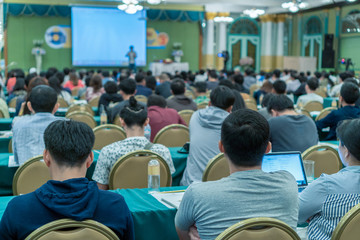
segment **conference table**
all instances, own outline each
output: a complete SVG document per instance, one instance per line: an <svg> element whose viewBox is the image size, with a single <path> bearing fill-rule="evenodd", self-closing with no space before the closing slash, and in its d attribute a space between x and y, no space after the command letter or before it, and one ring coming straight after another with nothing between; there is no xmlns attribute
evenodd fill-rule
<svg viewBox="0 0 360 240"><path fill-rule="evenodd" d="M13 177L18 167L9 167L8 165L9 161L9 157L13 155L12 153L0 153L0 196L7 196L12 195L12 185ZM182 176L186 166L187 154L182 153L178 153L178 151L182 147L175 147L173 148L169 148L176 171L172 175L172 186L179 186ZM86 177L92 181L92 176L96 166L98 157L99 157L100 151L94 150L94 162L87 171Z"/></svg>

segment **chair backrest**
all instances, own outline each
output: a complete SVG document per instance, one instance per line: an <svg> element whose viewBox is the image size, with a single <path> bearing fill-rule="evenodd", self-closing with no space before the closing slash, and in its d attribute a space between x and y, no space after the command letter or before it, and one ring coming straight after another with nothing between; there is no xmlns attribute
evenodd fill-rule
<svg viewBox="0 0 360 240"><path fill-rule="evenodd" d="M240 93L243 99L246 100L251 100L251 98L249 94L245 93Z"/></svg>
<svg viewBox="0 0 360 240"><path fill-rule="evenodd" d="M100 96L98 96L93 98L89 101L89 105L92 107L98 107L99 102L100 98Z"/></svg>
<svg viewBox="0 0 360 240"><path fill-rule="evenodd" d="M254 92L259 89L260 89L260 86L256 84L254 84L250 86L249 92L249 96L254 96Z"/></svg>
<svg viewBox="0 0 360 240"><path fill-rule="evenodd" d="M355 206L352 209L344 215L336 227L332 234L331 240L358 240L360 235L360 227L359 229L360 221L360 204L359 204Z"/></svg>
<svg viewBox="0 0 360 240"><path fill-rule="evenodd" d="M70 239L75 240L81 240L85 239L90 240L119 240L118 236L108 227L100 223L93 220L76 221L69 219L60 219L46 224L32 232L25 240L66 240Z"/></svg>
<svg viewBox="0 0 360 240"><path fill-rule="evenodd" d="M179 147L184 145L185 143L190 141L189 133L189 129L185 126L180 124L172 124L170 125L165 127L160 130L156 135L153 142L156 143L161 144L167 147Z"/></svg>
<svg viewBox="0 0 360 240"><path fill-rule="evenodd" d="M110 124L106 124L104 125L98 126L93 129L93 130L95 137L95 142L93 148L95 150L100 150L104 147L112 143L123 140L126 138L126 134L124 130L120 127L116 125Z"/></svg>
<svg viewBox="0 0 360 240"><path fill-rule="evenodd" d="M86 112L92 115L93 116L95 115L94 111L93 111L91 106L89 104L85 104L77 105L79 104L74 104L70 106L66 113L66 117L68 114L72 114L70 113L78 111L82 112Z"/></svg>
<svg viewBox="0 0 360 240"><path fill-rule="evenodd" d="M0 118L4 118L4 114L3 111L0 110Z"/></svg>
<svg viewBox="0 0 360 240"><path fill-rule="evenodd" d="M306 109L301 109L300 111L302 115L308 116L308 117L312 119L312 117L309 111L305 110Z"/></svg>
<svg viewBox="0 0 360 240"><path fill-rule="evenodd" d="M209 104L208 102L202 102L198 104L197 103L197 107L198 111L199 109L203 109L207 107Z"/></svg>
<svg viewBox="0 0 360 240"><path fill-rule="evenodd" d="M300 240L300 238L294 230L290 226L283 222L279 220L273 218L263 217L253 218L245 220L235 224L228 228L215 239L216 240L270 240Z"/></svg>
<svg viewBox="0 0 360 240"><path fill-rule="evenodd" d="M117 161L113 166L110 172L109 179L109 189L126 188L147 188L148 174L148 164L150 160L155 159L159 161L160 167L160 187L167 187L171 186L171 174L168 165L164 159L158 154L149 150L139 150L127 154L117 160Z"/></svg>
<svg viewBox="0 0 360 240"><path fill-rule="evenodd" d="M13 153L12 144L12 138L11 138L8 145L8 151L9 153Z"/></svg>
<svg viewBox="0 0 360 240"><path fill-rule="evenodd" d="M8 105L10 109L11 108L16 108L17 97L15 97L11 99Z"/></svg>
<svg viewBox="0 0 360 240"><path fill-rule="evenodd" d="M194 112L193 110L183 110L179 112L178 113L186 123L187 125L188 127L190 122L191 117Z"/></svg>
<svg viewBox="0 0 360 240"><path fill-rule="evenodd" d="M223 153L219 153L219 154L210 160L207 165L203 173L202 181L204 182L209 181L213 181L218 180L224 177L226 177L230 175L230 171L229 166L224 154Z"/></svg>
<svg viewBox="0 0 360 240"><path fill-rule="evenodd" d="M90 127L93 129L94 128L98 125L97 124L92 115L87 112L84 112L76 111L71 113L67 115L66 114L66 118L81 122L85 123Z"/></svg>
<svg viewBox="0 0 360 240"><path fill-rule="evenodd" d="M337 109L337 107L330 107L323 109L316 118L315 121L316 121L320 120L324 118L332 111Z"/></svg>
<svg viewBox="0 0 360 240"><path fill-rule="evenodd" d="M142 102L146 104L147 102L147 97L143 95L135 95L135 99L140 102Z"/></svg>
<svg viewBox="0 0 360 240"><path fill-rule="evenodd" d="M184 94L185 96L189 98L194 99L196 98L195 94L190 90L186 90Z"/></svg>
<svg viewBox="0 0 360 240"><path fill-rule="evenodd" d="M246 107L249 109L256 111L258 111L257 105L254 101L250 99L246 99L245 102Z"/></svg>
<svg viewBox="0 0 360 240"><path fill-rule="evenodd" d="M342 163L339 156L337 151L333 148L329 146L325 145L318 145L311 147L306 150L302 153L302 156L303 160L311 160L315 161L314 172L314 177L317 178L323 173L330 174L336 173L340 170L342 169Z"/></svg>
<svg viewBox="0 0 360 240"><path fill-rule="evenodd" d="M80 88L78 87L74 87L71 91L72 96L78 96L78 93Z"/></svg>
<svg viewBox="0 0 360 240"><path fill-rule="evenodd" d="M13 190L13 195L17 195L29 193L34 191L45 183L52 178L50 176L49 170L45 163L42 160L44 156L40 155L30 159L18 168L13 178L13 182L12 186Z"/></svg>
<svg viewBox="0 0 360 240"><path fill-rule="evenodd" d="M324 98L328 97L327 96L327 92L326 87L324 88L318 88L315 92L316 94Z"/></svg>
<svg viewBox="0 0 360 240"><path fill-rule="evenodd" d="M322 111L323 109L323 104L317 101L311 101L307 103L306 102L305 106L302 107L309 112L316 111Z"/></svg>
<svg viewBox="0 0 360 240"><path fill-rule="evenodd" d="M120 120L120 117L118 116L116 116L113 122L113 124L118 126L122 127Z"/></svg>
<svg viewBox="0 0 360 240"><path fill-rule="evenodd" d="M59 103L59 107L62 108L66 108L70 106L68 104L62 97L58 97L57 103Z"/></svg>

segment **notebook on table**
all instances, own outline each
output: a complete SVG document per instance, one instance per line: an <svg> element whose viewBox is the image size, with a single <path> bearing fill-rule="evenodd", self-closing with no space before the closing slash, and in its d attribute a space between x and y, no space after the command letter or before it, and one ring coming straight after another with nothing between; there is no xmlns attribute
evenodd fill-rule
<svg viewBox="0 0 360 240"><path fill-rule="evenodd" d="M304 167L302 157L300 152L276 152L274 153L265 154L262 163L262 170L265 172L272 172L281 170L285 170L291 173L295 178L300 191L308 185Z"/></svg>

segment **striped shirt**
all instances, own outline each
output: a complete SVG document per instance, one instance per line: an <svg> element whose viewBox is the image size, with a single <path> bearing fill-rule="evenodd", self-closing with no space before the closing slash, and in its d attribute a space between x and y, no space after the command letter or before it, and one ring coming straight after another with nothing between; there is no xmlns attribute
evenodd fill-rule
<svg viewBox="0 0 360 240"><path fill-rule="evenodd" d="M299 216L298 224L301 224L310 219L308 230L308 240L331 240L331 235L341 218L354 206L360 202L360 166L349 166L339 171L338 173L330 175L323 174L320 178L311 183L300 195Z"/></svg>

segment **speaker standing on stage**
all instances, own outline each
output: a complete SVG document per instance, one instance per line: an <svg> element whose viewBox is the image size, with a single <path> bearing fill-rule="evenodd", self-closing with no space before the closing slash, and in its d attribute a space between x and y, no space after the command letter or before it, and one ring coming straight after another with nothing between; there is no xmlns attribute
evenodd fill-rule
<svg viewBox="0 0 360 240"><path fill-rule="evenodd" d="M126 55L129 59L129 69L130 69L134 72L136 72L136 68L135 59L137 56L136 52L134 50L134 46L130 46L130 50Z"/></svg>

